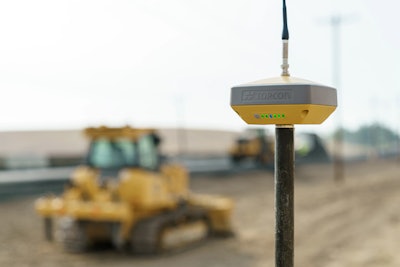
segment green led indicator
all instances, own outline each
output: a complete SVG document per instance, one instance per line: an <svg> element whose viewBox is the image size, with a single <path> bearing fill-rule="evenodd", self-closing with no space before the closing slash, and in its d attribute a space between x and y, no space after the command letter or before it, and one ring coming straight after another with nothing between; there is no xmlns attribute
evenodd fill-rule
<svg viewBox="0 0 400 267"><path fill-rule="evenodd" d="M261 118L264 118L264 114L261 114Z"/></svg>
<svg viewBox="0 0 400 267"><path fill-rule="evenodd" d="M285 114L282 114L282 118L285 118Z"/></svg>
<svg viewBox="0 0 400 267"><path fill-rule="evenodd" d="M275 114L273 114L273 117L276 118L278 116Z"/></svg>
<svg viewBox="0 0 400 267"><path fill-rule="evenodd" d="M281 116L281 114L278 114L277 117L280 118Z"/></svg>

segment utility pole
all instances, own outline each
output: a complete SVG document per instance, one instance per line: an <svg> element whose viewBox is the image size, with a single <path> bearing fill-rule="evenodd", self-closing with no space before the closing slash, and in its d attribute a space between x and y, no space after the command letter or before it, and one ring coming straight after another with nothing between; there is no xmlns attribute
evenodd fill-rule
<svg viewBox="0 0 400 267"><path fill-rule="evenodd" d="M178 155L181 156L187 153L187 133L185 127L185 97L182 95L177 94L175 99L175 103L177 120L177 127L176 131L177 135Z"/></svg>
<svg viewBox="0 0 400 267"><path fill-rule="evenodd" d="M339 101L343 106L343 101L341 101L343 92L341 89L341 28L344 21L342 15L333 15L330 19L330 25L332 29L332 75L333 83L334 87L342 91L339 95ZM337 129L336 134L334 137L334 181L337 183L344 183L344 169L343 148L344 134L342 126L342 120L341 109L337 109Z"/></svg>

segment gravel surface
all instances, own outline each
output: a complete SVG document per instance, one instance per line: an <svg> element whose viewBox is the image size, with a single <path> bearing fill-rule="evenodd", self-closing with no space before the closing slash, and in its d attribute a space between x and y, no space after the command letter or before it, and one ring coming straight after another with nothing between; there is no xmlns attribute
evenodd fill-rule
<svg viewBox="0 0 400 267"><path fill-rule="evenodd" d="M400 255L398 251L400 244L400 162L384 161L352 164L345 167L346 178L344 184L334 184L332 176L332 167L328 165L304 165L296 168L295 201L295 266L313 267L372 266L400 266ZM89 266L101 267L106 266L162 266L166 267L187 266L227 266L274 266L274 208L273 173L269 171L251 171L227 176L203 177L199 176L192 179L191 186L194 192L225 195L234 198L236 207L233 220L236 230L235 238L219 239L211 239L197 246L178 253L155 257L140 257L117 252L111 249L103 249L82 254L65 254L57 245L44 241L41 220L33 211L34 196L0 203L0 266L16 267L33 266L66 266L70 267Z"/></svg>

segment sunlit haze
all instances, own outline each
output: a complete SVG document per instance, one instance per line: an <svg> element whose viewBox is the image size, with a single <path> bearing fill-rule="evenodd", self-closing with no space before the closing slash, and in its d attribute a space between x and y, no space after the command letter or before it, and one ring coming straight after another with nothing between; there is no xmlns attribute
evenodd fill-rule
<svg viewBox="0 0 400 267"><path fill-rule="evenodd" d="M264 0L244 1L211 0L193 1L166 0L114 1L37 1L18 0L0 2L0 131L38 129L57 129L78 128L99 124L163 127L213 128L239 130L246 125L229 107L230 88L235 85L269 77L280 75L281 47L280 35L282 26L281 1ZM363 0L347 1L287 0L290 37L290 75L333 86L332 69L332 28L329 22L332 15L342 15L341 40L341 78L339 91L339 111L320 126L298 126L298 128L326 132L332 131L339 123L351 129L374 122L380 122L395 130L399 129L400 103L400 83L398 76L400 69L400 33L395 27L400 24L399 3L393 0Z"/></svg>

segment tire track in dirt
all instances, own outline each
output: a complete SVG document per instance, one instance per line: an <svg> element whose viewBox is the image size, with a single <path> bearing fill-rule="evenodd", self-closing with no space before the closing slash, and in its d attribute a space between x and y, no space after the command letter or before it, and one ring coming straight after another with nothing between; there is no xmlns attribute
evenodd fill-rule
<svg viewBox="0 0 400 267"><path fill-rule="evenodd" d="M388 170L382 169L381 179L376 179L376 175L369 176L364 173L363 178L357 177L357 174L348 174L353 178L345 184L339 187L334 188L330 187L324 188L316 198L309 194L300 197L298 208L301 212L301 214L296 222L296 235L297 261L298 266L327 266L325 261L334 258L335 252L350 244L355 244L362 241L366 235L381 225L386 223L388 211L381 207L386 207L398 193L400 189L400 180L393 176L393 170ZM311 200L305 198L312 198Z"/></svg>

